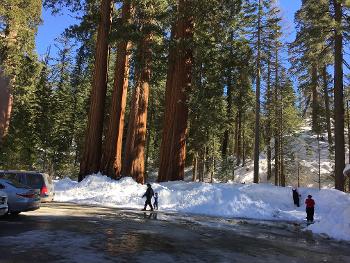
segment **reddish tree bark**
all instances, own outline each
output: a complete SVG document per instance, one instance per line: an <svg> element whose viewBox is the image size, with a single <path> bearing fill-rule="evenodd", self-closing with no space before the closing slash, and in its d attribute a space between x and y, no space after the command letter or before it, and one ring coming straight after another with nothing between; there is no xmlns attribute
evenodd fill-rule
<svg viewBox="0 0 350 263"><path fill-rule="evenodd" d="M125 176L130 176L131 174L131 165L133 157L132 155L134 147L135 139L135 135L137 123L137 118L139 103L141 87L140 82L140 75L136 75L137 81L136 79L137 84L133 92L131 102L129 117L128 127L126 140L125 145L125 151L123 165L122 170L122 174Z"/></svg>
<svg viewBox="0 0 350 263"><path fill-rule="evenodd" d="M10 92L10 83L9 79L4 76L4 74L0 68L0 146L3 139L6 136L9 125L12 108L12 104L13 98Z"/></svg>
<svg viewBox="0 0 350 263"><path fill-rule="evenodd" d="M145 150L147 127L147 113L149 93L149 85L151 74L151 62L152 56L151 49L152 33L150 32L144 34L139 47L139 60L137 76L138 81L133 95L130 115L129 120L128 133L123 167L124 175L130 176L139 183L144 183L145 163Z"/></svg>
<svg viewBox="0 0 350 263"><path fill-rule="evenodd" d="M100 171L101 149L103 125L105 100L107 84L108 45L108 38L111 24L112 0L101 0L100 15L100 19L98 29L95 60L92 91L91 94L91 100L86 134L84 151L80 165L79 181L81 181L86 175Z"/></svg>
<svg viewBox="0 0 350 263"><path fill-rule="evenodd" d="M121 40L117 46L117 54L114 81L114 87L112 97L112 102L110 110L110 114L106 136L104 149L101 161L101 171L111 177L116 178L121 176L121 172L122 162L121 158L122 150L122 142L124 126L124 120L128 85L129 71L129 61L131 45L131 41L125 40ZM125 1L122 8L122 23L125 25L131 23L132 15L132 7L129 1Z"/></svg>
<svg viewBox="0 0 350 263"><path fill-rule="evenodd" d="M184 0L178 0L178 10L179 14L175 25L172 31L175 44L170 51L169 58L168 75L166 87L166 102L165 115L163 125L163 133L160 154L160 163L158 181L179 180L183 180L184 176L184 170L186 154L186 146L187 124L188 115L187 94L191 85L192 57L192 48L190 43L193 38L193 18L187 13L191 8L190 1Z"/></svg>
<svg viewBox="0 0 350 263"><path fill-rule="evenodd" d="M167 179L166 174L168 165L170 161L169 157L170 151L169 143L172 138L172 134L171 132L173 127L173 123L172 119L174 112L174 104L173 100L174 92L172 85L173 74L175 66L175 52L176 52L174 47L170 48L168 63L168 68L166 85L165 98L165 110L163 124L162 138L160 150L160 167L158 177L158 181L166 181ZM174 41L175 37L175 27L173 27L171 34L171 40Z"/></svg>
<svg viewBox="0 0 350 263"><path fill-rule="evenodd" d="M10 53L15 52L19 49L17 40L18 34L18 25L15 21L11 19L7 24L5 32L5 36L3 40L5 48L4 55L2 59L2 64L3 68L0 69L0 147L2 142L2 141L6 135L9 128L12 111L13 99L12 91L12 87L16 85L16 70L18 66L11 56Z"/></svg>

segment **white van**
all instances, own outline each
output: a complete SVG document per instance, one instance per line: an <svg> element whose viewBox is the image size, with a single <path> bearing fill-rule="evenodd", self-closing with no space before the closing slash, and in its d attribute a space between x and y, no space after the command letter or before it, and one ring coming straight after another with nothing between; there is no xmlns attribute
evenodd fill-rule
<svg viewBox="0 0 350 263"><path fill-rule="evenodd" d="M0 178L7 179L26 185L33 189L36 189L40 191L41 202L49 202L53 201L54 195L54 187L52 179L48 174L39 172L29 171L6 170L0 170Z"/></svg>

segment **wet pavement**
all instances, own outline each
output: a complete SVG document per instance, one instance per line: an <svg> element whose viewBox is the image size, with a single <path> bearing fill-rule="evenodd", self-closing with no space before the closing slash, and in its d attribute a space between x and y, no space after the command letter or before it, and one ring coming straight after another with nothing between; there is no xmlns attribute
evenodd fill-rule
<svg viewBox="0 0 350 263"><path fill-rule="evenodd" d="M271 262L303 262L307 263L316 262L350 262L350 243L335 241L306 231L302 231L299 225L288 222L274 222L237 219L223 219L210 217L158 212L154 213L120 209L52 203L43 205L38 211L24 213L17 217L8 216L0 219L0 262L81 262L85 263L108 262L240 262L248 263Z"/></svg>

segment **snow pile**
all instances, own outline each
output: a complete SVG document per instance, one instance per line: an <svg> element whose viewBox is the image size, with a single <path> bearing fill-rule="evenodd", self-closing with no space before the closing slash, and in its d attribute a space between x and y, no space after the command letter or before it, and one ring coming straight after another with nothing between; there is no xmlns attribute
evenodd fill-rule
<svg viewBox="0 0 350 263"><path fill-rule="evenodd" d="M350 195L334 190L324 189L320 191L316 189L300 188L301 200L301 207L296 208L293 204L291 187L276 187L269 184L227 184L217 183L213 184L192 182L179 182L153 183L152 188L159 193L159 206L162 211L172 211L226 217L235 217L268 220L281 220L304 221L306 216L303 203L308 194L312 195L316 203L316 223L308 228L316 233L323 233L337 239L350 240ZM146 186L138 184L130 178L125 178L115 181L105 176L99 174L89 176L79 183L66 178L55 182L55 201L62 202L72 202L82 204L89 204L123 208L142 209L145 200L141 198L146 190Z"/></svg>

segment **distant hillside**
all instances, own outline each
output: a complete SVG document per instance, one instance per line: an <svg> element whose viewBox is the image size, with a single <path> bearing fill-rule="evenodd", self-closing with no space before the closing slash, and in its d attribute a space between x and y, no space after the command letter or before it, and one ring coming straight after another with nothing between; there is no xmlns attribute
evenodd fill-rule
<svg viewBox="0 0 350 263"><path fill-rule="evenodd" d="M311 132L311 127L310 120L306 119L300 129L292 135L286 137L285 140L286 145L285 149L286 165L287 185L297 186L298 168L298 162L299 164L300 186L305 187L318 187L319 156L317 136ZM334 167L334 162L328 149L327 134L321 134L319 143L320 155L321 188L333 188L334 184L332 176ZM236 176L234 182L253 182L253 163L251 160L246 167L241 167L235 171ZM262 153L260 157L260 179L262 182L266 182L267 170L267 162L265 153ZM273 177L270 180L271 183L275 182Z"/></svg>

